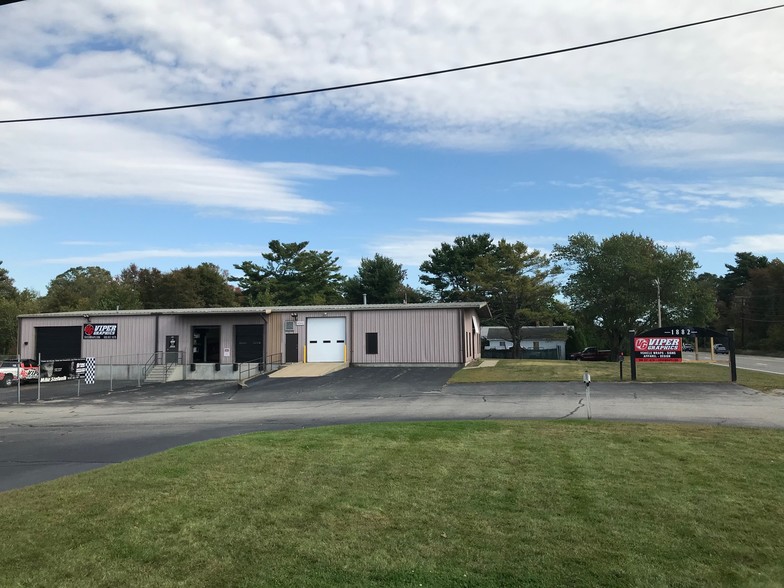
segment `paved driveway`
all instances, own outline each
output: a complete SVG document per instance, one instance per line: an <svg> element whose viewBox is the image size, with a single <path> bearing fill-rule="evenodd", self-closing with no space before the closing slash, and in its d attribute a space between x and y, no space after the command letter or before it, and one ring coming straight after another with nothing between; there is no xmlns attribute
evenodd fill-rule
<svg viewBox="0 0 784 588"><path fill-rule="evenodd" d="M248 432L299 428L341 423L451 419L586 419L587 410L583 384L578 382L562 383L445 384L455 370L427 368L351 368L320 378L286 379L263 379L240 391L234 383L179 383L144 388L140 390L66 400L0 406L0 492L148 454L195 441ZM629 383L593 384L591 406L593 419L679 422L737 426L784 427L784 396L766 395L732 384L649 384Z"/></svg>

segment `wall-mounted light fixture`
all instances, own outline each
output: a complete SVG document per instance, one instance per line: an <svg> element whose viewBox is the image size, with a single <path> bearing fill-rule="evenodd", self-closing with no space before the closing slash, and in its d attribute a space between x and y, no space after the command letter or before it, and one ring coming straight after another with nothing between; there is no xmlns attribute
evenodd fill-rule
<svg viewBox="0 0 784 588"><path fill-rule="evenodd" d="M91 322L89 314L84 314L83 317L87 322L88 323L90 323Z"/></svg>
<svg viewBox="0 0 784 588"><path fill-rule="evenodd" d="M298 317L298 313L294 312L290 315L295 321Z"/></svg>

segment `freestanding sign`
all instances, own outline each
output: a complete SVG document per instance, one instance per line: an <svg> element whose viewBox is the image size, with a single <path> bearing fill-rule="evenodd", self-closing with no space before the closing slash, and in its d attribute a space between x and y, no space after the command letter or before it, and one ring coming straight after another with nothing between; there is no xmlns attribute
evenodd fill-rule
<svg viewBox="0 0 784 588"><path fill-rule="evenodd" d="M681 351L680 345L681 337L703 337L726 338L729 352L729 364L732 383L737 381L737 372L734 339L734 329L728 329L725 334L706 328L687 326L672 326L655 329L642 333L638 337L634 330L629 331L631 374L632 381L636 381L636 361L682 361L682 359L673 359L672 343L667 341L678 340L678 355ZM659 359L650 359L658 355Z"/></svg>
<svg viewBox="0 0 784 588"><path fill-rule="evenodd" d="M635 337L634 342L634 347L635 361L640 362L682 362L682 358L681 337Z"/></svg>

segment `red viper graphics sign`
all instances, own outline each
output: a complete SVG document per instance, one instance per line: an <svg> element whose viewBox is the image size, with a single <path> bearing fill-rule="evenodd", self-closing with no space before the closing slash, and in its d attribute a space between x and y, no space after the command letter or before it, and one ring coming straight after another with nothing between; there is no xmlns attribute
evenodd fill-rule
<svg viewBox="0 0 784 588"><path fill-rule="evenodd" d="M635 361L640 362L682 362L681 347L681 337L636 337L634 341Z"/></svg>
<svg viewBox="0 0 784 588"><path fill-rule="evenodd" d="M117 324L93 324L89 323L83 325L83 339L117 339Z"/></svg>

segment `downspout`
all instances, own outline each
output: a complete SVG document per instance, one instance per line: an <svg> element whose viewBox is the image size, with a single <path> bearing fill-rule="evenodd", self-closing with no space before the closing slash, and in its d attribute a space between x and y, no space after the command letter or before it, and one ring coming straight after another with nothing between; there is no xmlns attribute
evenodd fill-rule
<svg viewBox="0 0 784 588"><path fill-rule="evenodd" d="M348 354L347 360L349 365L351 365L353 360L354 344L355 339L353 330L354 318L354 310L349 310L348 318L349 322L348 335L350 343L350 346L346 346Z"/></svg>
<svg viewBox="0 0 784 588"><path fill-rule="evenodd" d="M263 332L262 358L262 362L264 366L264 370L266 373L267 367L266 361L267 357L267 346L268 340L269 324L266 316L270 313L270 309L264 309L260 315L263 322L264 329Z"/></svg>
<svg viewBox="0 0 784 588"><path fill-rule="evenodd" d="M155 313L155 340L154 345L155 361L156 365L158 361L158 355L160 351L159 346L159 323L160 313Z"/></svg>

